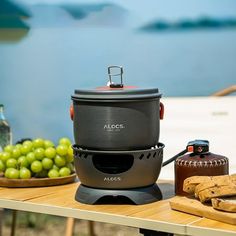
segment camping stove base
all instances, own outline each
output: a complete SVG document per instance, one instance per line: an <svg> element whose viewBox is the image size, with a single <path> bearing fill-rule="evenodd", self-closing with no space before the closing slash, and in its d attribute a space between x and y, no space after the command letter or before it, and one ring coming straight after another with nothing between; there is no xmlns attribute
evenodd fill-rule
<svg viewBox="0 0 236 236"><path fill-rule="evenodd" d="M147 187L143 187L130 189L100 189L88 187L81 184L76 191L75 200L82 203L88 204L109 203L129 203L138 205L150 203L157 201L162 199L162 194L157 184L152 185Z"/></svg>

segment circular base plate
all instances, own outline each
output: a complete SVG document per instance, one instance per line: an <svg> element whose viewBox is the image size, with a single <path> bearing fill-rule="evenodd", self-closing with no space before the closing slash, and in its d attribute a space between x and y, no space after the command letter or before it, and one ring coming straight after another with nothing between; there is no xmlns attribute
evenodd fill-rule
<svg viewBox="0 0 236 236"><path fill-rule="evenodd" d="M146 187L137 188L129 189L121 189L117 190L109 189L98 189L85 186L81 184L76 191L75 200L82 203L89 204L103 203L105 204L109 202L110 203L114 202L117 203L117 202L122 203L127 203L127 200L132 203L138 205L145 204L157 201L162 199L162 194L159 188L156 184Z"/></svg>

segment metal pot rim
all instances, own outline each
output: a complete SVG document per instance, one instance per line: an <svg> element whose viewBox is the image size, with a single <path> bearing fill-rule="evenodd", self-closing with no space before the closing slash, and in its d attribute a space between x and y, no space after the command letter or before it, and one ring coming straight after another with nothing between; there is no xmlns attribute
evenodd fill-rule
<svg viewBox="0 0 236 236"><path fill-rule="evenodd" d="M90 100L135 100L155 98L161 98L162 94L160 94L158 88L152 88L140 89L134 88L136 89L120 89L100 90L75 90L75 94L71 96L72 100L85 100L83 99Z"/></svg>

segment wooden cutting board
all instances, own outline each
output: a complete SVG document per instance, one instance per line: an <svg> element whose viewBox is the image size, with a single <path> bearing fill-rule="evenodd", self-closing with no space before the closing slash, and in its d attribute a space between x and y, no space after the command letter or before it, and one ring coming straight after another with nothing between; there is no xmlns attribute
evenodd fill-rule
<svg viewBox="0 0 236 236"><path fill-rule="evenodd" d="M236 225L236 213L231 213L220 211L215 209L209 204L202 204L199 200L192 198L177 196L173 197L175 198L170 199L170 205L172 209L191 214L211 219L231 224Z"/></svg>

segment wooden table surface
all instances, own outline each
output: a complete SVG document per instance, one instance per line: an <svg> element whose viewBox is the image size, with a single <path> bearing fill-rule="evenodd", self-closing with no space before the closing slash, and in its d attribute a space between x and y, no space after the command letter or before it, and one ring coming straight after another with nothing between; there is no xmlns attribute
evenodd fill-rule
<svg viewBox="0 0 236 236"><path fill-rule="evenodd" d="M82 204L74 200L75 191L80 184L77 182L70 184L59 186L32 188L0 188L0 207L5 208L32 212L41 213L87 220L102 222L147 229L173 233L176 234L184 235L227 236L236 235L236 226L227 224L212 220L207 219L176 211L170 209L169 200L173 195L173 184L165 181L159 181L158 184L163 194L163 200L154 203L143 205L90 205Z"/></svg>

